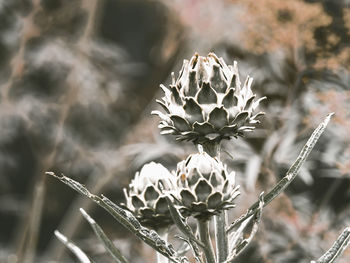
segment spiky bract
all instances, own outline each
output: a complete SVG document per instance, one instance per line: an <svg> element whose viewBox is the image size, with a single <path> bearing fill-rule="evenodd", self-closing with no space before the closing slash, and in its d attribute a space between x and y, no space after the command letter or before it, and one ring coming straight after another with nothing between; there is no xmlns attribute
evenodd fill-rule
<svg viewBox="0 0 350 263"><path fill-rule="evenodd" d="M179 163L178 164L176 173L177 177L177 190L175 196L181 210L186 215L192 215L197 218L204 220L207 220L211 216L220 212L220 211L234 207L233 200L239 195L238 186L235 186L235 172L228 173L225 165L221 162L204 152L199 153L190 155L187 159Z"/></svg>
<svg viewBox="0 0 350 263"><path fill-rule="evenodd" d="M162 99L156 101L165 109L165 114L159 111L153 111L152 113L158 115L161 119L159 126L162 134L174 134L178 140L183 140L192 141L196 144L203 144L216 142L233 137L242 136L245 131L250 131L254 129L254 124L260 122L256 119L263 114L262 112L254 113L262 98L255 100L256 95L251 91L252 78L248 76L242 88L236 62L232 65L227 66L223 59L217 57L214 53L210 53L207 57L203 57L196 54L189 61L185 59L177 80L173 74L172 83L168 88L162 85L165 95Z"/></svg>
<svg viewBox="0 0 350 263"><path fill-rule="evenodd" d="M158 163L150 162L152 163L147 164L142 167L141 171L136 173L135 177L131 182L128 190L124 189L126 201L126 206L139 220L143 225L155 228L161 227L165 227L173 223L168 207L165 195L174 190L176 186L176 177L168 171L164 166Z"/></svg>

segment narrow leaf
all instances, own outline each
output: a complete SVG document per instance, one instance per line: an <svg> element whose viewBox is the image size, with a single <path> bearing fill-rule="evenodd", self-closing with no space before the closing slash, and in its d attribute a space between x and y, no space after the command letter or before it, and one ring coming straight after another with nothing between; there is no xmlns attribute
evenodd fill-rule
<svg viewBox="0 0 350 263"><path fill-rule="evenodd" d="M99 239L101 241L105 248L117 263L128 263L128 261L121 253L119 249L115 247L113 243L106 235L100 226L96 223L94 219L89 216L83 208L80 208L80 211L84 217L90 225Z"/></svg>
<svg viewBox="0 0 350 263"><path fill-rule="evenodd" d="M171 216L174 222L180 231L187 236L188 240L181 237L178 238L185 240L189 245L192 249L196 262L201 262L199 258L200 258L200 255L199 250L197 245L198 245L203 248L204 244L196 238L192 231L191 227L190 227L182 216L180 212L174 205L172 201L169 197L169 196L165 195L165 196ZM163 193L163 185L159 182L159 187Z"/></svg>
<svg viewBox="0 0 350 263"><path fill-rule="evenodd" d="M201 241L196 238L189 225L187 224L179 211L174 205L168 196L165 196L168 203L170 213L174 222L181 232L187 236L191 241L193 241L201 247L202 247L203 249L204 245Z"/></svg>
<svg viewBox="0 0 350 263"><path fill-rule="evenodd" d="M264 196L264 207L268 204L280 194L284 191L287 186L294 180L298 173L302 165L303 164L315 145L322 133L323 133L333 114L334 113L329 113L326 117L319 125L314 131L302 149L299 155L286 174L277 184L271 191ZM259 206L259 202L255 202L247 211L247 212L234 221L227 229L229 232L236 226L255 213Z"/></svg>
<svg viewBox="0 0 350 263"><path fill-rule="evenodd" d="M230 238L230 243L231 245L230 250L230 254L228 258L224 263L231 263L248 245L252 240L256 233L261 220L262 212L264 205L264 196L262 192L259 197L259 206L254 215L248 218L239 226L238 230L233 233Z"/></svg>
<svg viewBox="0 0 350 263"><path fill-rule="evenodd" d="M167 243L154 231L144 227L139 223L137 219L133 216L131 212L125 210L104 196L100 197L92 194L87 190L85 186L74 180L63 175L59 177L52 172L48 172L45 174L51 175L58 179L62 182L66 184L78 192L86 196L93 201L103 208L108 212L120 223L139 238L155 250L163 255L173 262L177 263L181 263L188 262L187 258L178 257L176 252L171 245L167 245Z"/></svg>
<svg viewBox="0 0 350 263"><path fill-rule="evenodd" d="M311 263L332 263L336 261L336 260L342 253L347 247L350 243L350 227L347 227L341 234L337 239L331 248L322 256L316 261L312 261Z"/></svg>
<svg viewBox="0 0 350 263"><path fill-rule="evenodd" d="M58 240L64 244L78 259L81 263L92 263L92 262L84 252L76 245L65 236L62 234L57 230L56 229L54 233Z"/></svg>
<svg viewBox="0 0 350 263"><path fill-rule="evenodd" d="M185 246L187 247L181 251L180 252L178 248L178 254L183 255L191 248L194 254L195 261L198 263L203 263L202 259L201 261L201 255L198 246L193 246L194 242L191 241L187 238L177 235L175 235L175 237L183 241Z"/></svg>

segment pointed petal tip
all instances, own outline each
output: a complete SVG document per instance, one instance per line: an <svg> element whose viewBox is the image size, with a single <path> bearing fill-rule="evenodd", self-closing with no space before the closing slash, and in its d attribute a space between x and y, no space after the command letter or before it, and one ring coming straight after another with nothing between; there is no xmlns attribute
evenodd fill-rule
<svg viewBox="0 0 350 263"><path fill-rule="evenodd" d="M329 118L333 117L335 114L335 112L331 112L326 116Z"/></svg>
<svg viewBox="0 0 350 263"><path fill-rule="evenodd" d="M214 52L209 52L211 53L208 53L207 57L211 57L215 59L214 60L218 63L219 62L219 58L218 57Z"/></svg>
<svg viewBox="0 0 350 263"><path fill-rule="evenodd" d="M189 66L190 65L192 69L196 66L199 56L199 55L196 51L195 54L194 54L189 62Z"/></svg>
<svg viewBox="0 0 350 263"><path fill-rule="evenodd" d="M264 97L262 97L256 100L254 103L258 104L263 101L268 99L267 98L265 95Z"/></svg>
<svg viewBox="0 0 350 263"><path fill-rule="evenodd" d="M172 115L171 117L170 115L170 119L174 122L174 125L178 130L183 131L188 131L190 128L190 126L188 122L183 118L177 115Z"/></svg>
<svg viewBox="0 0 350 263"><path fill-rule="evenodd" d="M327 115L324 120L324 122L323 120L324 125L328 125L328 124L330 120L335 114L335 112L332 112L328 114Z"/></svg>
<svg viewBox="0 0 350 263"><path fill-rule="evenodd" d="M164 90L164 89L168 89L167 88L164 84L160 84L159 87Z"/></svg>
<svg viewBox="0 0 350 263"><path fill-rule="evenodd" d="M199 133L204 134L213 133L215 131L213 126L210 123L206 122L203 123L195 122L193 125L194 130Z"/></svg>
<svg viewBox="0 0 350 263"><path fill-rule="evenodd" d="M210 82L206 81L205 80L202 84L201 88L198 92L196 96L196 100L197 100L199 104L216 104L218 101L218 96L215 90L211 87Z"/></svg>
<svg viewBox="0 0 350 263"><path fill-rule="evenodd" d="M248 88L249 89L250 89L253 81L253 78L248 75L245 81L244 86Z"/></svg>
<svg viewBox="0 0 350 263"><path fill-rule="evenodd" d="M236 60L233 62L233 69L235 72L233 73L238 73L238 64Z"/></svg>
<svg viewBox="0 0 350 263"><path fill-rule="evenodd" d="M175 131L168 129L170 130L165 130L160 132L161 135L166 135L175 133L173 132Z"/></svg>
<svg viewBox="0 0 350 263"><path fill-rule="evenodd" d="M215 107L209 114L208 122L212 124L213 126L217 128L221 128L228 125L228 113L224 107L223 105L219 107Z"/></svg>

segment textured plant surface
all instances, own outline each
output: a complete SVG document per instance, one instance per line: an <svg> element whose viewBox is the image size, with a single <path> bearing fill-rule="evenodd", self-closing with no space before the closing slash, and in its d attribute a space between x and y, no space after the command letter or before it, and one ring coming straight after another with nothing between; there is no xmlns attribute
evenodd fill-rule
<svg viewBox="0 0 350 263"><path fill-rule="evenodd" d="M177 170L171 173L162 165L152 162L143 166L142 170L137 173L129 186L129 190L125 190L126 204L126 210L114 203L103 195L99 196L90 193L86 187L68 177L51 174L75 190L91 199L108 212L120 223L144 242L153 248L157 254L157 262L190 262L187 255L168 243L168 226L174 223L184 236L179 237L189 249L196 262L201 263L234 262L240 253L244 251L257 233L264 207L281 194L296 177L300 169L328 124L333 113L330 113L313 132L296 159L283 178L266 194L261 193L257 201L248 208L248 210L228 225L228 211L235 206L233 202L239 194L238 188L235 184L235 172L228 173L226 165L220 161L220 146L222 137L203 142L202 138L212 134L212 130L204 131L191 134L193 143L198 145L199 153L193 154L177 164ZM186 98L191 93L191 89L195 87L193 94L199 102L204 102L198 98L209 98L211 92L205 91L205 97L201 92L206 89L204 81L197 86L187 80L196 79L196 73L200 76L198 80L203 80L206 73L204 63L208 62L211 74L215 76L215 66L209 65L210 58L220 62L214 54L210 54L206 59L195 54L189 68L193 69L197 64L200 70L194 71L194 78L186 77L184 84L180 84L179 88L185 90L182 95ZM106 249L117 262L127 262L127 260L108 238L103 231L85 211L80 210L90 224ZM329 250L315 262L333 262L345 250L349 243L350 237L347 227ZM172 91L164 89L168 96L168 105L162 105L171 117L165 117L158 113L163 120L170 118L173 132L177 125L169 108L178 107L185 111L188 106L188 99L184 105L179 105L181 98L177 87L173 86ZM63 236L57 232L57 237L83 262L90 262L82 251ZM199 111L188 111L181 116L183 122L187 124L204 112L197 104ZM255 96L251 92L249 83L249 89L245 88L249 99L239 106L243 110L247 103L249 110ZM224 128L236 135L235 126L227 126L227 122L217 122L217 132ZM216 97L209 105L211 112L215 111L222 102ZM216 251L213 248L210 224L213 218L214 222ZM217 81L217 88L223 86L225 91L232 85L232 81L227 82ZM196 230L188 224L189 217L194 217L197 222ZM215 122L214 115L210 113L208 122ZM222 95L225 100L230 91ZM249 120L249 114L247 114L243 121ZM209 85L213 95L218 96ZM215 81L210 77L210 81L214 86ZM184 67L188 67L188 62L184 61ZM220 65L226 65L222 59ZM203 150L210 150L210 155ZM236 116L232 121L238 121ZM148 229L144 226L148 226L154 229ZM180 71L180 78L184 73ZM220 115L215 117L220 120ZM169 134L180 135L172 132ZM227 121L229 116L225 114ZM226 78L222 76L222 81Z"/></svg>
<svg viewBox="0 0 350 263"><path fill-rule="evenodd" d="M146 165L137 173L129 186L129 191L124 189L126 201L126 207L130 209L143 224L155 227L163 227L169 225L172 221L164 192L173 190L176 182L174 177L165 167L160 164L152 162ZM162 190L159 188L162 187Z"/></svg>
<svg viewBox="0 0 350 263"><path fill-rule="evenodd" d="M209 144L213 141L219 142L223 139L229 139L232 137L242 136L245 131L250 131L254 129L253 125L259 122L257 118L264 113L255 111L261 99L255 100L256 95L251 91L252 78L248 77L241 88L237 63L227 66L223 58L219 58L211 52L206 58L195 54L190 61L184 60L183 66L176 81L174 77L169 89L162 85L165 95L162 101L157 101L165 110L166 114L156 111L152 112L158 115L162 120L159 126L161 130L161 134L175 134L178 140L185 140L192 141L197 144Z"/></svg>
<svg viewBox="0 0 350 263"><path fill-rule="evenodd" d="M220 262L234 250L225 249L227 242L234 242L235 234L226 239L220 225L232 222L261 197L255 208L265 203L262 192L268 193L283 177L322 118L330 112L336 112L331 123L299 170L298 174L286 190L264 208L261 214L257 211L247 225L245 237L250 242L236 258L236 262L265 262L302 263L317 259L333 245L346 226L350 226L349 163L349 71L350 7L348 1L316 0L263 0L259 1L223 0L124 1L120 0L62 0L58 1L12 0L0 4L0 208L0 262L77 262L53 234L58 229L57 235L69 248L93 262L111 262L116 258L134 263L155 262L162 257L140 241L87 198L77 195L53 177L44 175L44 171L55 171L82 183L97 196L103 193L124 209L126 204L122 188L127 188L137 171L141 172L143 165L153 161L164 165L171 173L176 174L176 165L197 152L192 143L177 143L172 136L160 136L157 127L160 118L148 116L152 108L167 115L165 108L156 108L155 100L166 96L158 87L161 82L168 90L173 83L170 72L175 71L174 80L178 80L183 58L190 58L196 51L202 56L215 52L228 66L236 61L242 89L247 76L255 77L250 87L257 99L267 96L267 100L261 101L255 113L262 111L268 113L258 119L262 122L253 124L254 131L245 133L237 139L222 140L219 161L225 164L228 174L235 172L235 186L239 186L240 195L232 201L235 207L224 213L215 212L211 219L210 238L220 240L220 251L206 251L207 255L216 254ZM166 212L169 225L155 226L157 244L162 243L158 237L171 243L181 258L184 254L193 262L189 247L194 249L199 259L204 242L197 242L197 219L177 212L176 195L166 196L171 216ZM219 145L202 144L204 151L215 159ZM336 260L340 263L350 263L350 252L348 248ZM215 133L205 137L205 141L218 141L224 137ZM162 186L154 184L156 191L162 192ZM155 233L142 229L150 238ZM154 202L142 201L154 208ZM206 224L200 224L201 230L206 230ZM260 222L256 232L254 222ZM135 213L136 219L141 220L140 214ZM136 211L131 205L129 212Z"/></svg>
<svg viewBox="0 0 350 263"><path fill-rule="evenodd" d="M198 218L206 219L213 215L221 212L222 210L234 207L233 200L239 195L238 186L235 185L235 172L228 173L225 165L219 161L211 157L206 152L201 152L199 153L190 155L189 157L178 164L176 172L178 189L175 194L180 206L180 208L183 212Z"/></svg>

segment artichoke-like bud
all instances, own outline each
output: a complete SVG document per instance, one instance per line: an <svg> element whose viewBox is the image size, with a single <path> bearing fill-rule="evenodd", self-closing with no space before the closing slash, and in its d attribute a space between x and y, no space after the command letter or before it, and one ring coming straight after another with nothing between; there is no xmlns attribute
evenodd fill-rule
<svg viewBox="0 0 350 263"><path fill-rule="evenodd" d="M181 211L186 215L191 215L202 220L207 220L211 216L219 213L220 211L234 207L233 201L239 194L239 186L235 186L235 172L227 173L226 165L204 152L199 153L190 155L187 159L179 163L178 164L176 173L177 177L177 184L178 188L175 195Z"/></svg>
<svg viewBox="0 0 350 263"><path fill-rule="evenodd" d="M176 188L176 177L171 173L162 165L158 163L151 162L143 166L140 172L137 172L134 179L130 183L128 191L124 188L124 192L126 200L126 206L143 225L155 228L161 227L165 227L172 224L172 220L165 195L170 194L168 195L171 199L170 193Z"/></svg>
<svg viewBox="0 0 350 263"><path fill-rule="evenodd" d="M245 131L250 131L254 129L254 124L259 122L256 118L265 113L261 112L255 113L260 101L266 97L255 100L256 95L251 91L252 78L248 76L242 88L236 62L232 65L227 66L223 59L218 57L213 53L209 53L207 57L203 57L196 54L189 61L185 59L176 81L173 73L172 83L168 88L163 85L160 85L166 95L161 99L157 101L165 111L165 114L159 111L153 111L152 114L158 115L161 119L159 126L161 130L161 134L172 134L176 136L177 140L183 140L192 141L196 144L205 144L233 137L242 136Z"/></svg>

